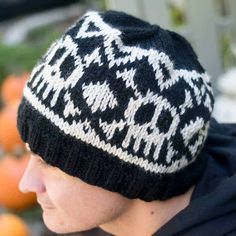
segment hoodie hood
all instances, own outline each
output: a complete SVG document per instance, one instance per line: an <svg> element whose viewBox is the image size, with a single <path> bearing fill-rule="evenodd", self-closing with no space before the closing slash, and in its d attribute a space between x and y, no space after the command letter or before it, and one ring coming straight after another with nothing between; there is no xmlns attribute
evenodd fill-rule
<svg viewBox="0 0 236 236"><path fill-rule="evenodd" d="M197 184L191 197L189 205L172 218L172 219L160 228L153 236L200 236L207 236L212 235L216 236L231 235L231 236L236 235L236 124L228 124L218 123L213 117L210 123L210 127L205 146L203 149L201 154L207 158L207 165L203 175Z"/></svg>

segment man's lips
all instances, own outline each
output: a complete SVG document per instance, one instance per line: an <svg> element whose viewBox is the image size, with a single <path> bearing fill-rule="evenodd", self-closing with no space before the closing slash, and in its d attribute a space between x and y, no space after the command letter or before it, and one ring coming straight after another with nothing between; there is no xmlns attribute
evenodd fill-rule
<svg viewBox="0 0 236 236"><path fill-rule="evenodd" d="M37 201L43 209L55 209L55 207L54 207L50 204L41 200L37 199Z"/></svg>
<svg viewBox="0 0 236 236"><path fill-rule="evenodd" d="M43 203L40 203L39 201L40 206L44 209L55 209L53 206L47 205Z"/></svg>

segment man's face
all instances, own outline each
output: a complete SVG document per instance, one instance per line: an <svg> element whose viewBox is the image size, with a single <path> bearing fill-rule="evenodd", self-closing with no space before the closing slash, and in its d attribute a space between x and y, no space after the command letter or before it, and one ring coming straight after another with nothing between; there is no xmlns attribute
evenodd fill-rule
<svg viewBox="0 0 236 236"><path fill-rule="evenodd" d="M64 233L84 231L98 226L104 223L110 222L114 220L127 210L130 204L130 200L120 195L120 194L108 191L99 187L93 186L86 183L75 177L70 176L59 169L48 165L37 155L32 154L26 170L20 182L19 187L22 192L36 192L38 203L40 204L43 211L43 219L46 226L51 230L58 233Z"/></svg>

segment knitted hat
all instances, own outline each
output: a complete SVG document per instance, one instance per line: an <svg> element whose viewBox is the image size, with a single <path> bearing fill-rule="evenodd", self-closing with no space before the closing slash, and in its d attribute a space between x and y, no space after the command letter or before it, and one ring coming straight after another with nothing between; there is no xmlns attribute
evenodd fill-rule
<svg viewBox="0 0 236 236"><path fill-rule="evenodd" d="M70 175L78 177L89 184L99 186L110 191L117 192L130 199L139 198L145 201L162 200L184 193L197 182L205 167L205 159L201 152L207 135L214 100L209 77L198 61L197 57L190 45L182 36L124 13L113 11L104 12L88 12L66 31L64 35L54 43L38 63L33 70L31 76L24 89L24 94L18 112L18 128L23 141L29 144L30 149L41 157L49 164L57 167Z"/></svg>

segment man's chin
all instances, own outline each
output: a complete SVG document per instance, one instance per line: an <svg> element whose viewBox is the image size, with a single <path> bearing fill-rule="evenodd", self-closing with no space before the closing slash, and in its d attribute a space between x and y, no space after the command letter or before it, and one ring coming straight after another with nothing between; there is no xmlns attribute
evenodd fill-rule
<svg viewBox="0 0 236 236"><path fill-rule="evenodd" d="M73 229L72 226L68 225L65 224L65 221L60 220L58 214L54 212L48 211L43 211L43 213L42 215L45 226L51 231L58 234L69 234L78 233L84 231L86 231L92 229L91 227L84 227L78 228L78 225L76 225L76 229Z"/></svg>
<svg viewBox="0 0 236 236"><path fill-rule="evenodd" d="M64 223L60 221L58 215L51 211L53 210L48 210L43 209L42 217L45 225L50 231L60 234L66 233L70 233L71 232L67 232L64 226Z"/></svg>

